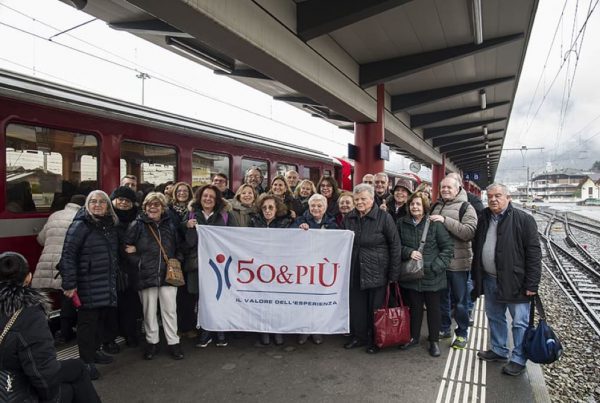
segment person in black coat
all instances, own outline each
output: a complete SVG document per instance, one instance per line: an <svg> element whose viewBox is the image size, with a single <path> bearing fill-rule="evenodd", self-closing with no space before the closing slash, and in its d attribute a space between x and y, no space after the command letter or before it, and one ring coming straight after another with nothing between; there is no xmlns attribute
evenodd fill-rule
<svg viewBox="0 0 600 403"><path fill-rule="evenodd" d="M346 216L344 222L344 228L355 232L352 254L350 285L350 320L352 339L343 346L347 349L367 345L367 353L377 353L378 349L374 344L373 319L373 312L384 304L385 292L387 284L398 280L401 257L401 246L396 226L389 214L378 208L374 201L374 191L372 186L367 184L360 184L355 187L353 191L355 203L355 209Z"/></svg>
<svg viewBox="0 0 600 403"><path fill-rule="evenodd" d="M80 357L89 367L94 367L94 363L107 364L114 360L99 349L104 337L104 327L112 309L117 307L117 279L119 252L116 225L118 220L108 195L99 189L88 194L84 207L76 215L67 232L59 265L62 278L62 286L65 296L70 298L77 294L81 304L78 311L77 336Z"/></svg>
<svg viewBox="0 0 600 403"><path fill-rule="evenodd" d="M0 376L12 379L12 391L7 390L8 386L0 389L0 401L81 402L101 402L90 380L90 374L81 360L77 359L58 361L51 331L48 325L47 316L50 306L50 302L45 294L38 290L30 288L31 277L26 260L22 255L12 252L0 253L0 333L10 326L0 343Z"/></svg>
<svg viewBox="0 0 600 403"><path fill-rule="evenodd" d="M480 295L485 295L485 309L490 329L491 349L477 353L480 359L488 361L510 361L502 370L507 375L516 376L524 372L527 359L523 351L523 340L529 319L529 298L537 293L541 275L541 262L542 256L535 219L527 213L514 208L510 202L510 193L505 185L495 183L487 187L488 207L483 212L479 221L473 243L474 256L471 269L474 285L472 297L476 298ZM508 325L506 318L507 309L512 317L512 332L514 348L511 353L507 346Z"/></svg>
<svg viewBox="0 0 600 403"><path fill-rule="evenodd" d="M181 227L185 233L186 254L187 282L188 292L196 296L196 302L199 291L198 270L198 237L196 225L229 226L237 227L238 225L235 215L231 214L231 205L223 198L219 189L213 185L204 185L195 192L194 199L188 206L188 213L182 222ZM202 330L196 339L195 346L199 348L205 348L213 341L213 332ZM216 345L219 347L226 347L228 343L224 332L217 332L216 335L217 340Z"/></svg>
<svg viewBox="0 0 600 403"><path fill-rule="evenodd" d="M292 223L292 220L288 213L287 208L283 203L280 198L272 194L267 193L260 196L257 202L257 207L258 213L251 218L249 227L262 228L289 228ZM260 338L261 344L266 345L270 344L270 333L261 333ZM274 344L281 345L285 342L282 334L273 334Z"/></svg>
<svg viewBox="0 0 600 403"><path fill-rule="evenodd" d="M338 200L340 193L339 187L337 181L333 177L327 176L323 176L319 181L316 187L317 189L317 193L321 194L326 197L327 201L327 214L333 217L335 217L339 212Z"/></svg>
<svg viewBox="0 0 600 403"><path fill-rule="evenodd" d="M177 316L176 303L177 287L171 285L166 282L167 259L175 258L181 261L182 255L177 247L180 242L177 227L171 222L171 217L167 212L167 200L164 194L156 192L151 192L145 197L142 207L142 212L135 221L131 223L126 233L125 240L125 250L128 255L130 265L138 268L136 289L139 290L142 301L144 320L144 327L147 344L144 353L144 359L151 360L158 353L159 335L159 326L157 318L158 307L160 301L160 311L164 332L171 356L177 360L184 358L177 332Z"/></svg>
<svg viewBox="0 0 600 403"><path fill-rule="evenodd" d="M380 208L386 210L393 218L394 222L398 223L398 220L408 215L409 210L407 200L413 193L413 184L409 179L399 178L393 189L392 195L389 196L386 201Z"/></svg>

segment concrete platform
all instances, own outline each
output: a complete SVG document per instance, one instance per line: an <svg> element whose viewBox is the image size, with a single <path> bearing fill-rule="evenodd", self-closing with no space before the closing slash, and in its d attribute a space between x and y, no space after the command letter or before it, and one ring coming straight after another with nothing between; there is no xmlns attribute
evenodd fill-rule
<svg viewBox="0 0 600 403"><path fill-rule="evenodd" d="M528 373L515 378L501 374L501 364L482 362L476 358L477 349L483 348L487 335L487 324L482 311L476 308L476 323L472 331L468 348L460 351L449 349L450 340L441 341L442 357L434 358L428 356L425 325L420 346L408 351L391 348L374 355L367 355L363 348L347 351L341 347L348 339L342 336L326 336L324 344L317 346L309 342L302 346L296 345L296 336L286 335L283 347L258 345L256 334L247 334L240 338L231 338L228 347L219 348L212 344L203 349L196 349L190 339L181 339L186 359L179 361L172 360L163 345L160 355L152 361L143 361L141 349L124 348L112 365L98 366L103 378L94 383L104 402L174 402L211 401L246 402L297 402L306 401L349 402L537 402L549 401L538 365L528 364ZM60 355L67 356L66 350Z"/></svg>

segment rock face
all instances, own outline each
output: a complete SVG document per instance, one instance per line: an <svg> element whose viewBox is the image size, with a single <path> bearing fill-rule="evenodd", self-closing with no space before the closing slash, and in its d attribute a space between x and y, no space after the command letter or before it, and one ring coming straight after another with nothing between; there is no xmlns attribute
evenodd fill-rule
<svg viewBox="0 0 600 403"><path fill-rule="evenodd" d="M598 374L600 370L600 338L594 331L548 274L544 272L542 276L539 292L544 305L547 320L561 340L564 350L562 357L557 362L542 366L546 382L552 401L561 402L572 401L587 402L600 402L600 378Z"/></svg>

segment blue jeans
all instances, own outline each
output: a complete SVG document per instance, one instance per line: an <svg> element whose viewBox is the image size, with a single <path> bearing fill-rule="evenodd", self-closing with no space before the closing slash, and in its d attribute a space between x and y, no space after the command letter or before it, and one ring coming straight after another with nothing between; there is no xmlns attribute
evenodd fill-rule
<svg viewBox="0 0 600 403"><path fill-rule="evenodd" d="M441 330L444 332L449 331L451 327L451 301L455 302L454 318L457 324L455 332L457 336L468 338L468 332L469 317L467 304L470 297L468 291L467 282L469 271L448 271L446 273L448 285L448 291L441 291Z"/></svg>
<svg viewBox="0 0 600 403"><path fill-rule="evenodd" d="M485 312L488 319L490 331L491 349L495 353L521 365L525 365L527 360L523 351L523 341L525 332L528 326L530 307L529 303L503 303L497 301L497 283L495 277L485 274L483 281L485 300ZM506 309L508 309L512 318L512 334L514 347L510 356L510 351L507 347L508 331L508 326L506 316Z"/></svg>

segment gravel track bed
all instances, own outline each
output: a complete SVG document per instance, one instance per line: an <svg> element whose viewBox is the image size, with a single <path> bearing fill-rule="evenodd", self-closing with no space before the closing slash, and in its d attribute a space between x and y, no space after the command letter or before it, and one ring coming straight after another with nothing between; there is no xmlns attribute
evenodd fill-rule
<svg viewBox="0 0 600 403"><path fill-rule="evenodd" d="M561 340L564 350L562 357L557 362L547 365L541 365L550 396L553 402L600 402L600 337L590 328L585 320L543 268L539 292L543 302L548 322Z"/></svg>

